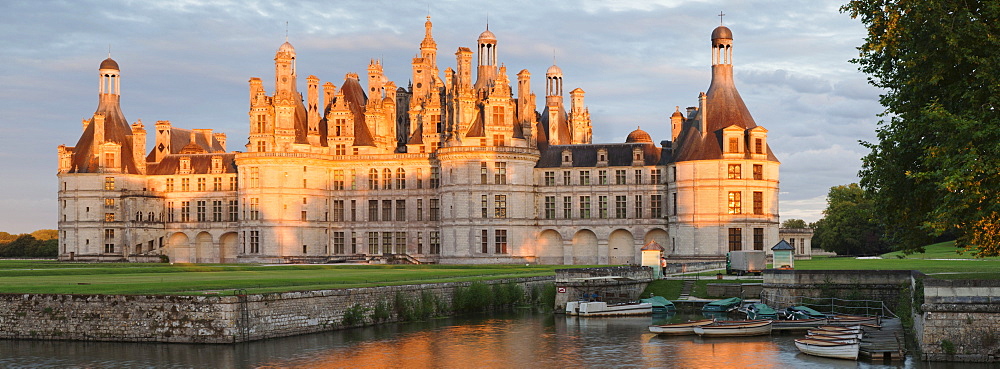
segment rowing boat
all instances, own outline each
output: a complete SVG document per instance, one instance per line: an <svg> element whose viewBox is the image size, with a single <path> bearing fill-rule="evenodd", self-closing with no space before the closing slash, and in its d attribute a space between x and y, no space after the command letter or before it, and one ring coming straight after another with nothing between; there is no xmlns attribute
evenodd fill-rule
<svg viewBox="0 0 1000 369"><path fill-rule="evenodd" d="M752 336L765 335L770 334L772 326L772 321L767 320L763 321L731 322L719 323L715 323L707 325L694 327L694 333L704 337L729 337Z"/></svg>
<svg viewBox="0 0 1000 369"><path fill-rule="evenodd" d="M810 355L833 358L856 360L860 349L860 343L843 343L805 338L806 339L795 339L795 346L802 352Z"/></svg>
<svg viewBox="0 0 1000 369"><path fill-rule="evenodd" d="M652 325L648 327L650 332L662 335L694 335L694 327L707 325L713 323L713 319L704 319L706 320L688 321L690 322L660 325Z"/></svg>

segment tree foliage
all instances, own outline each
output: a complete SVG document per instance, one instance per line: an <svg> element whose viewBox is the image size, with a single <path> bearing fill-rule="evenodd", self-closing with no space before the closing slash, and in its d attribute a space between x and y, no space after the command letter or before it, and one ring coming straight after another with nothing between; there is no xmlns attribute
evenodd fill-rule
<svg viewBox="0 0 1000 369"><path fill-rule="evenodd" d="M827 207L824 211L824 218L815 223L815 230L813 236L813 245L841 255L870 255L879 254L887 251L887 245L882 238L883 234L882 228L873 216L873 204L858 184L854 183L849 185L835 186L830 189L827 199Z"/></svg>
<svg viewBox="0 0 1000 369"><path fill-rule="evenodd" d="M29 234L24 234L19 236L13 241L5 243L0 243L0 257L54 257L58 256L58 239L43 240L39 240Z"/></svg>
<svg viewBox="0 0 1000 369"><path fill-rule="evenodd" d="M781 228L807 228L807 225L805 221L801 219L787 219L781 223Z"/></svg>
<svg viewBox="0 0 1000 369"><path fill-rule="evenodd" d="M887 239L895 248L907 251L919 250L936 236L952 232L957 236L956 244L981 256L1000 256L1000 120L1000 21L1000 1L897 0L854 0L841 9L866 25L868 35L855 62L869 76L869 83L886 91L879 99L885 109L877 131L878 143L862 143L872 151L862 160L861 185L871 196L876 213L887 231Z"/></svg>

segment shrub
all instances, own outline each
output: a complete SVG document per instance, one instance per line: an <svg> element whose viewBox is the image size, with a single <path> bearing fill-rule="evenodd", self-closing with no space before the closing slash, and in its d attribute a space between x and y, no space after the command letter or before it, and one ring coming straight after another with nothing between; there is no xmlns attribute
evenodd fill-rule
<svg viewBox="0 0 1000 369"><path fill-rule="evenodd" d="M369 310L358 304L356 304L345 310L342 321L342 326L354 326L358 325L363 324L366 315Z"/></svg>
<svg viewBox="0 0 1000 369"><path fill-rule="evenodd" d="M382 301L377 303L375 307L372 315L372 319L376 322L383 322L388 320L391 316L391 310L388 303L386 301Z"/></svg>

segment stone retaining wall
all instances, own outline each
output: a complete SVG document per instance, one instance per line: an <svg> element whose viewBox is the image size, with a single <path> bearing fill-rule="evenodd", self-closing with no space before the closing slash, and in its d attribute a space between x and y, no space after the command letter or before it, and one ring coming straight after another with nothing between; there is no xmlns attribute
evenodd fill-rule
<svg viewBox="0 0 1000 369"><path fill-rule="evenodd" d="M763 287L762 283L709 283L706 287L706 292L708 296L721 297L739 297L742 299L756 299L760 297Z"/></svg>
<svg viewBox="0 0 1000 369"><path fill-rule="evenodd" d="M427 291L449 306L456 288L469 286L469 282L446 283L280 293L239 296L167 296L97 295L0 294L0 339L34 339L108 341L206 343L229 343L333 330L343 328L344 312L357 305L367 311L366 316L358 325L374 324L370 313L382 302L392 306L398 293L415 302ZM516 283L521 285L527 297L533 289L553 282L553 277L533 277L483 282L489 284ZM384 321L396 321L401 319L393 313Z"/></svg>
<svg viewBox="0 0 1000 369"><path fill-rule="evenodd" d="M891 310L896 311L902 287L911 287L915 271L902 270L879 271L875 270L866 271L848 270L837 271L825 270L787 270L769 269L764 272L762 301L776 308L785 308L790 297L796 296L809 298L836 297L841 299L880 300Z"/></svg>
<svg viewBox="0 0 1000 369"><path fill-rule="evenodd" d="M924 302L920 307L921 314L917 316L916 323L923 328L917 331L923 360L938 361L996 362L1000 361L1000 280L940 280L926 277L923 281L924 287Z"/></svg>

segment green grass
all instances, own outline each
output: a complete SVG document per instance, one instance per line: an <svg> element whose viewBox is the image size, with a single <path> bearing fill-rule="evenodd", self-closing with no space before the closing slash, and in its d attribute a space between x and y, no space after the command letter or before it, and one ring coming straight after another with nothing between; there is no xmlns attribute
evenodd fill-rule
<svg viewBox="0 0 1000 369"><path fill-rule="evenodd" d="M511 278L554 275L554 270L567 266L479 265L297 265L270 266L250 265L149 264L109 263L92 264L39 261L0 261L0 293L111 294L179 294L194 295L218 293L230 294L237 289L245 289L250 293L261 293L346 288L449 282L476 281Z"/></svg>
<svg viewBox="0 0 1000 369"><path fill-rule="evenodd" d="M959 260L899 259L895 258L885 259L858 259L846 257L842 258L822 256L817 256L810 260L796 260L794 266L796 270L917 270L936 278L943 279L1000 279L1000 260L969 259Z"/></svg>
<svg viewBox="0 0 1000 369"><path fill-rule="evenodd" d="M658 279L651 282L641 294L641 298L649 298L651 293L657 296L661 296L669 300L675 300L679 298L683 285L683 280L676 280Z"/></svg>
<svg viewBox="0 0 1000 369"><path fill-rule="evenodd" d="M948 241L929 245L924 247L925 252L921 253L915 253L907 255L900 251L884 254L881 256L885 258L926 259L976 259L975 255L971 252L964 252L965 249L957 248L954 241ZM1000 257L979 258L979 260L989 260L1000 261ZM959 254L960 250L963 253Z"/></svg>

